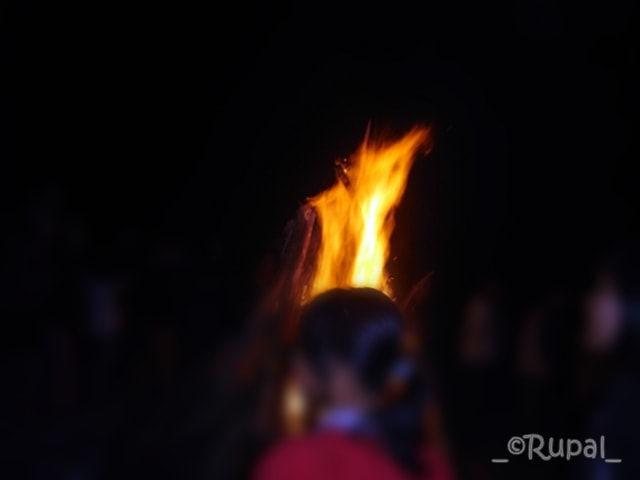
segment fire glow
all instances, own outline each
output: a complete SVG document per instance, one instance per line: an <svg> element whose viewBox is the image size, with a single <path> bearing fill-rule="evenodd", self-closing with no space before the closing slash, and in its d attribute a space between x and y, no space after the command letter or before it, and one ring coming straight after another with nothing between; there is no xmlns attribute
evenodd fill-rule
<svg viewBox="0 0 640 480"><path fill-rule="evenodd" d="M419 150L427 146L431 131L427 128L415 128L396 141L371 141L368 134L355 155L348 161L337 163L338 181L329 189L309 199L309 203L317 212L321 229L321 238L315 272L305 297L309 299L326 290L338 287L372 287L392 296L388 275L385 268L390 254L390 240L395 225L394 212L402 199L412 165Z"/></svg>

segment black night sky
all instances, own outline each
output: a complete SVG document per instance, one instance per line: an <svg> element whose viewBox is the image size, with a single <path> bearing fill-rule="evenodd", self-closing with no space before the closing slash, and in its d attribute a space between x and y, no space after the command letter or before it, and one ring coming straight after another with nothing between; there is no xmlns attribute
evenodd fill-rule
<svg viewBox="0 0 640 480"><path fill-rule="evenodd" d="M614 3L604 11L596 6L532 2L491 5L454 4L347 8L276 5L217 9L205 6L127 9L31 4L5 4L2 70L4 203L18 206L29 186L53 180L69 191L69 199L91 220L92 238L109 245L108 233L131 226L217 247L239 279L302 200L332 182L331 161L354 150L371 120L374 129L405 128L415 122L432 122L436 130L434 153L416 167L397 235L421 237L414 248L425 256L426 267L447 265L449 257L464 256L472 262L557 260L633 224L637 142L633 135L637 111L636 17L633 3Z"/></svg>

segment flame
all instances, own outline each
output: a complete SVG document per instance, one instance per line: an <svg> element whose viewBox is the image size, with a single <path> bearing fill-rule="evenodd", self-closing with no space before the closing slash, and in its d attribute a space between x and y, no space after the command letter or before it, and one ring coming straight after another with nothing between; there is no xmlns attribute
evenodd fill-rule
<svg viewBox="0 0 640 480"><path fill-rule="evenodd" d="M306 299L332 288L353 286L377 288L392 297L388 274L384 271L390 252L390 240L394 227L394 212L404 193L411 168L418 150L425 145L430 136L430 130L426 128L415 128L395 142L370 142L367 131L364 142L350 161L340 163L338 173L339 180L329 189L309 199L309 203L317 210L321 228L321 238L315 274L308 288Z"/></svg>

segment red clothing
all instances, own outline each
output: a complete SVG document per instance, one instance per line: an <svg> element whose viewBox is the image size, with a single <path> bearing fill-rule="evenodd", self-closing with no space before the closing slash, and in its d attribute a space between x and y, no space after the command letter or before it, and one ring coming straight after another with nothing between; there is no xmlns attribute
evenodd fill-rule
<svg viewBox="0 0 640 480"><path fill-rule="evenodd" d="M390 459L386 453L376 444L360 438L355 438L338 431L324 431L283 442L267 454L259 464L254 475L255 480L415 480ZM454 480L448 464L440 452L433 450L426 450L423 456L425 464L425 475L418 480Z"/></svg>

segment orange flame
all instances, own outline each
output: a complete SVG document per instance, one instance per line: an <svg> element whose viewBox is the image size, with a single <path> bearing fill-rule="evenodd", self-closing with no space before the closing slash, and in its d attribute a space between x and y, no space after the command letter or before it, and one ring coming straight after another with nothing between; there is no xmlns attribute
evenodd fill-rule
<svg viewBox="0 0 640 480"><path fill-rule="evenodd" d="M321 239L315 275L308 287L306 298L310 298L326 290L337 287L359 286L377 288L391 297L392 293L385 268L390 252L390 239L395 225L393 213L400 202L405 190L409 173L418 150L425 145L430 136L428 128L415 128L395 142L382 142L372 143L368 138L368 130L364 141L351 161L339 165L339 181L329 189L310 199L309 203L317 210L321 228Z"/></svg>

